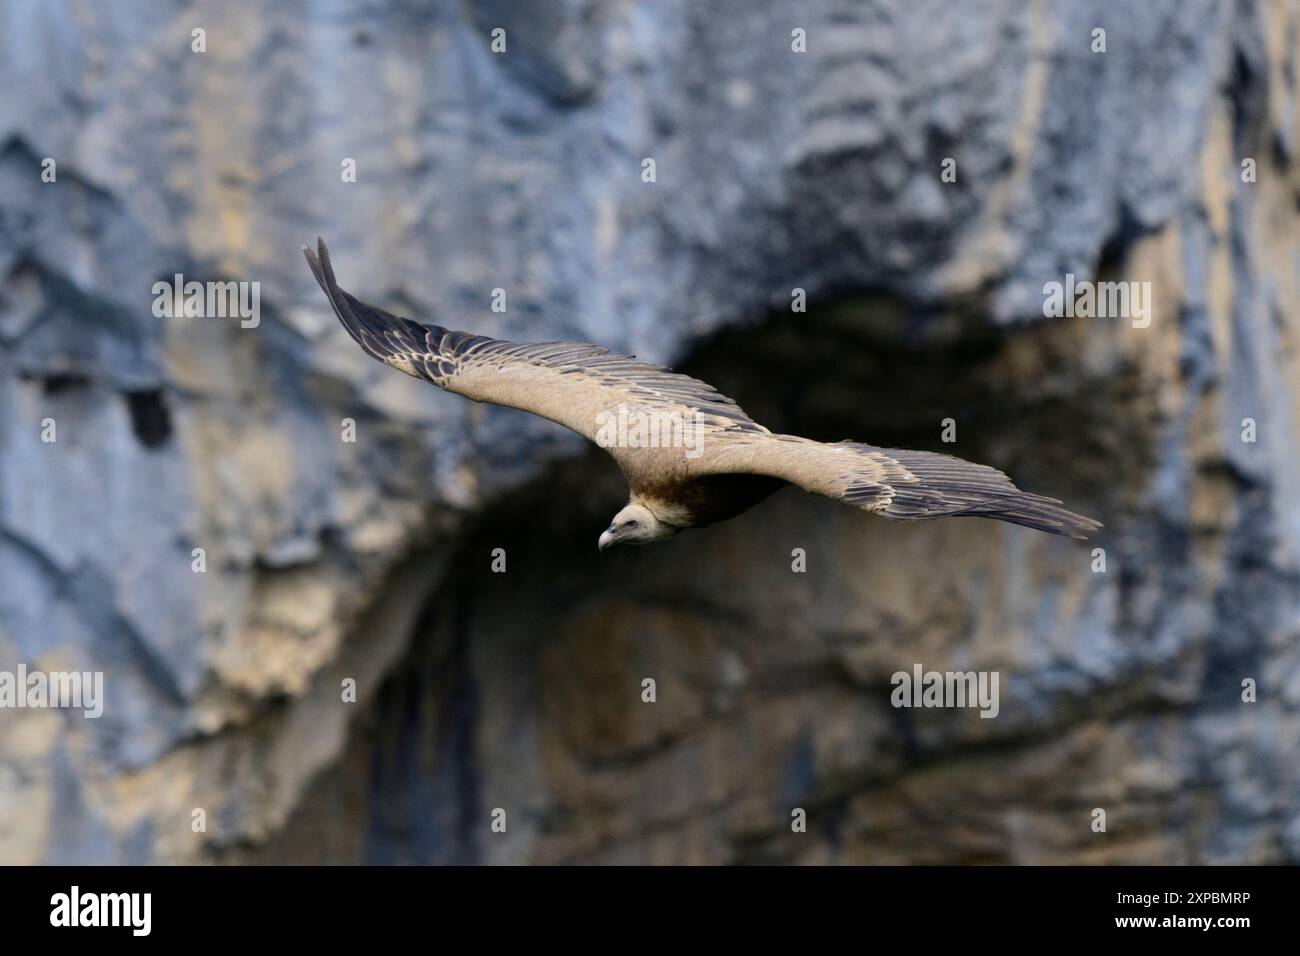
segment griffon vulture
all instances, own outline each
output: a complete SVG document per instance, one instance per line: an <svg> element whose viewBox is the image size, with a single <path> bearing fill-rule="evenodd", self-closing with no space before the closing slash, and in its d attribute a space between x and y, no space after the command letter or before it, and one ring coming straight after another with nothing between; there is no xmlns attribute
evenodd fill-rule
<svg viewBox="0 0 1300 956"><path fill-rule="evenodd" d="M307 262L343 326L366 353L403 372L470 399L520 409L554 421L607 448L623 472L629 487L629 501L598 539L601 551L620 543L643 544L738 515L788 484L897 520L921 520L950 516L984 516L1082 540L1101 524L1064 509L1058 500L1022 492L1001 471L944 454L881 448L854 442L825 443L774 433L749 418L734 401L696 379L589 344L557 342L520 344L418 323L362 302L337 285L325 244L318 240L319 257L304 245Z"/></svg>

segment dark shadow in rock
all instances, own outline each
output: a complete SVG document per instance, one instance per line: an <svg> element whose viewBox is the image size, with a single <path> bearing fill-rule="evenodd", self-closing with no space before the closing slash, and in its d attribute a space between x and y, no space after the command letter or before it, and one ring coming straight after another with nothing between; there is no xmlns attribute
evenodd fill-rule
<svg viewBox="0 0 1300 956"><path fill-rule="evenodd" d="M553 462L534 480L484 505L462 528L449 574L435 585L405 657L353 728L345 757L322 775L294 820L264 848L266 859L284 862L306 843L292 834L323 825L314 815L348 798L367 808L336 820L332 826L364 830L331 842L356 847L356 862L461 863L491 861L490 813L509 800L491 791L506 780L529 801L508 807L521 859L598 859L617 850L582 837L586 807L552 791L560 780L579 791L695 746L703 726L749 718L736 710L724 663L765 627L725 597L711 600L691 590L697 562L713 556L703 530L653 547L597 555L596 538L627 495L618 470L605 453L594 447L576 458ZM1085 369L1068 323L1045 323L1006 333L967 315L921 316L894 299L870 296L837 301L803 315L776 314L755 325L727 330L700 344L679 368L713 383L769 428L829 441L847 439L948 452L1005 469L1022 487L1052 495L1107 522L1117 520L1146 481L1153 423L1143 382L1130 368ZM638 702L638 675L652 670L672 685L653 721ZM753 539L740 553L760 551L768 528L761 514L752 512L727 523L731 534ZM838 687L835 668L811 662L805 696ZM788 748L771 752L778 783L764 806L778 805L782 788L791 786ZM732 843L739 858L762 859L761 839L740 832ZM641 820L622 844L685 822ZM810 801L831 799L812 774L797 785ZM956 420L957 443L941 441L945 418ZM598 631L621 620L637 634ZM667 624L647 630L637 623L659 615ZM505 572L492 570L495 555L504 554ZM597 633L584 638L574 630L590 625ZM624 744L626 760L609 751Z"/></svg>
<svg viewBox="0 0 1300 956"><path fill-rule="evenodd" d="M157 449L166 444L172 433L171 417L164 400L163 392L159 389L144 389L125 392L125 398L130 416L133 432L139 442L147 449Z"/></svg>

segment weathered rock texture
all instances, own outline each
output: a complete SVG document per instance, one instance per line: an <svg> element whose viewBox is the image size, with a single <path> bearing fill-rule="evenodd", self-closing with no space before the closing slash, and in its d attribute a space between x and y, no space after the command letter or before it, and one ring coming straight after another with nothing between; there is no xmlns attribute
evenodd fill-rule
<svg viewBox="0 0 1300 956"><path fill-rule="evenodd" d="M108 697L102 719L46 710L0 710L0 861L1300 862L1300 275L1296 0L1051 1L673 2L80 3L19 1L0 8L0 666L104 670ZM297 250L319 233L330 240L342 281L359 294L421 318L513 339L588 339L707 375L772 428L941 449L993 464L1107 523L1088 546L986 521L899 526L788 490L736 521L651 548L597 557L594 540L623 495L613 463L549 423L449 397L364 357L332 319ZM917 664L1001 673L1001 714L891 708L889 675ZM1151 326L1114 319L1043 319L1043 285L1067 275L1152 282ZM262 320L154 318L152 283L173 276L261 282ZM793 288L807 289L812 308L790 313ZM957 421L956 445L939 442L942 419ZM491 572L491 549L507 549L507 573ZM791 549L806 549L808 572L791 572ZM57 160L57 183L40 182L43 158ZM507 53L489 52L494 28L506 29ZM506 289L508 312L490 311L492 289ZM343 418L356 419L356 444L339 440ZM657 680L657 703L641 702L644 677ZM343 679L357 680L357 703L340 701Z"/></svg>

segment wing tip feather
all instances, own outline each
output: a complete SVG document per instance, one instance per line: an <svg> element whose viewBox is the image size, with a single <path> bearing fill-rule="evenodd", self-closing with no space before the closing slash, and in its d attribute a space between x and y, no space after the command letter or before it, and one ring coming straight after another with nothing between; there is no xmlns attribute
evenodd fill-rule
<svg viewBox="0 0 1300 956"><path fill-rule="evenodd" d="M1103 527L1098 521L1071 511L1058 499L1022 491L1002 472L990 466L973 463L945 453L877 448L859 443L845 443L888 467L882 483L891 489L888 495L880 495L881 480L864 483L860 488L849 487L841 496L850 502L897 520L921 520L938 517L980 517L998 520L1082 541Z"/></svg>

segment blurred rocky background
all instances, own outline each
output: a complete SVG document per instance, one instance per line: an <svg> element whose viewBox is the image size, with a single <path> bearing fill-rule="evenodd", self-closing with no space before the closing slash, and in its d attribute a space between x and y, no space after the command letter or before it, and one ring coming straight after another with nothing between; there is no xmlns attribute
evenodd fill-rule
<svg viewBox="0 0 1300 956"><path fill-rule="evenodd" d="M254 0L0 0L0 668L103 670L106 713L0 710L0 862L624 862L1139 863L1300 862L1300 168L1297 164L1298 0L882 0L594 2ZM896 525L790 489L737 520L646 549L597 555L594 541L625 495L614 463L556 425L441 393L365 357L333 319L298 250L320 234L330 243L342 285L399 313L504 338L589 340L706 376L772 429L950 451L997 467L1107 524L1087 545L983 520ZM890 674L914 666L1000 672L1001 714L890 707ZM1068 275L1152 282L1151 321L1043 318L1043 285ZM260 282L262 322L153 316L153 282L185 279ZM792 549L806 549L807 573L791 572Z"/></svg>

